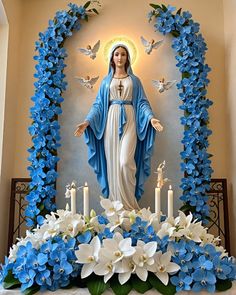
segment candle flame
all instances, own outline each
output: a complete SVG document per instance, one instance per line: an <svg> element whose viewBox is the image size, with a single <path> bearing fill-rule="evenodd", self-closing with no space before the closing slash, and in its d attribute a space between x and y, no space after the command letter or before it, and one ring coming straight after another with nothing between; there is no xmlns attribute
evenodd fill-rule
<svg viewBox="0 0 236 295"><path fill-rule="evenodd" d="M169 186L169 190L172 190L172 186L170 184Z"/></svg>
<svg viewBox="0 0 236 295"><path fill-rule="evenodd" d="M88 184L86 181L84 186L86 186L87 188Z"/></svg>

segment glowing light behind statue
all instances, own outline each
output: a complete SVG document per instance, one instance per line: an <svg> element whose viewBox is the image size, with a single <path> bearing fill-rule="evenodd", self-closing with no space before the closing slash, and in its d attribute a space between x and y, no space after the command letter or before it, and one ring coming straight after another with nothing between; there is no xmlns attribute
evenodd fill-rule
<svg viewBox="0 0 236 295"><path fill-rule="evenodd" d="M104 47L104 57L106 62L109 63L110 59L110 55L112 51L112 49L114 49L116 45L121 44L123 44L128 50L130 58L130 62L132 66L136 61L138 58L138 52L135 43L129 38L125 36L117 36L107 42Z"/></svg>

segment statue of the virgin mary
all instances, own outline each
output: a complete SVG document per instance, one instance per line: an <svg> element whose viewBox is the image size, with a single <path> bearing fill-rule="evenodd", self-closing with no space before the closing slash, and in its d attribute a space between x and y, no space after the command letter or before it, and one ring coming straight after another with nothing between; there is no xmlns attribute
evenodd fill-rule
<svg viewBox="0 0 236 295"><path fill-rule="evenodd" d="M85 139L88 146L88 162L94 169L104 197L109 197L112 201L117 200L121 201L126 210L139 209L138 202L144 191L144 183L146 179L150 174L150 164L154 143L156 130L162 131L163 127L155 118L140 81L133 73L131 66L128 48L123 44L116 44L116 46L111 50L108 75L102 81L95 101L91 109L84 122L78 125L74 135L79 136L85 131Z"/></svg>

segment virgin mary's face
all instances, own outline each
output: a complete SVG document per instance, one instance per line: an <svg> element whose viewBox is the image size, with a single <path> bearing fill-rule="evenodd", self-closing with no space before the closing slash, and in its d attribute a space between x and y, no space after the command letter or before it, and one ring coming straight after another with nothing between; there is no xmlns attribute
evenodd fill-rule
<svg viewBox="0 0 236 295"><path fill-rule="evenodd" d="M116 67L120 68L124 68L127 60L127 54L125 49L121 47L116 48L113 54L113 60L115 64Z"/></svg>

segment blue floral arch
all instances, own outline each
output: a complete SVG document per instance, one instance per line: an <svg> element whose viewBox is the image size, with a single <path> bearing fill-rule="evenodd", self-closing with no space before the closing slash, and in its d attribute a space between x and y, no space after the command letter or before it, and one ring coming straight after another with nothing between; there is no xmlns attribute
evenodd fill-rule
<svg viewBox="0 0 236 295"><path fill-rule="evenodd" d="M31 190L26 199L28 203L25 213L29 227L41 224L45 215L56 209L55 200L56 191L55 187L57 176L56 167L59 160L57 156L57 149L60 145L60 128L57 116L61 114L62 93L66 90L67 85L63 71L66 66L64 60L67 54L63 46L65 39L81 28L81 20L88 20L89 14L94 13L99 14L95 8L88 8L93 1L88 1L85 5L79 7L75 4L69 4L69 11L58 11L53 20L49 20L49 25L45 33L39 33L39 39L36 43L36 49L39 54L33 57L37 61L35 77L38 81L34 82L35 92L32 98L34 105L30 110L33 122L28 131L32 137L33 146L28 150L30 154L28 160L32 163L28 168L32 179L30 185ZM209 82L207 76L210 69L205 62L206 45L202 36L199 32L199 24L193 21L190 13L179 10L175 13L175 7L151 4L153 9L149 14L149 21L154 17L154 26L156 30L164 34L173 34L172 46L176 54L177 66L182 74L182 80L176 85L180 91L179 95L182 102L181 109L185 112L180 122L185 128L182 141L183 145L181 168L184 173L181 184L183 191L181 198L184 202L183 211L191 211L195 217L205 222L209 215L206 193L208 189L212 173L210 155L207 151L208 143L208 136L212 133L207 126L209 118L208 109L212 102L206 98L206 88Z"/></svg>

